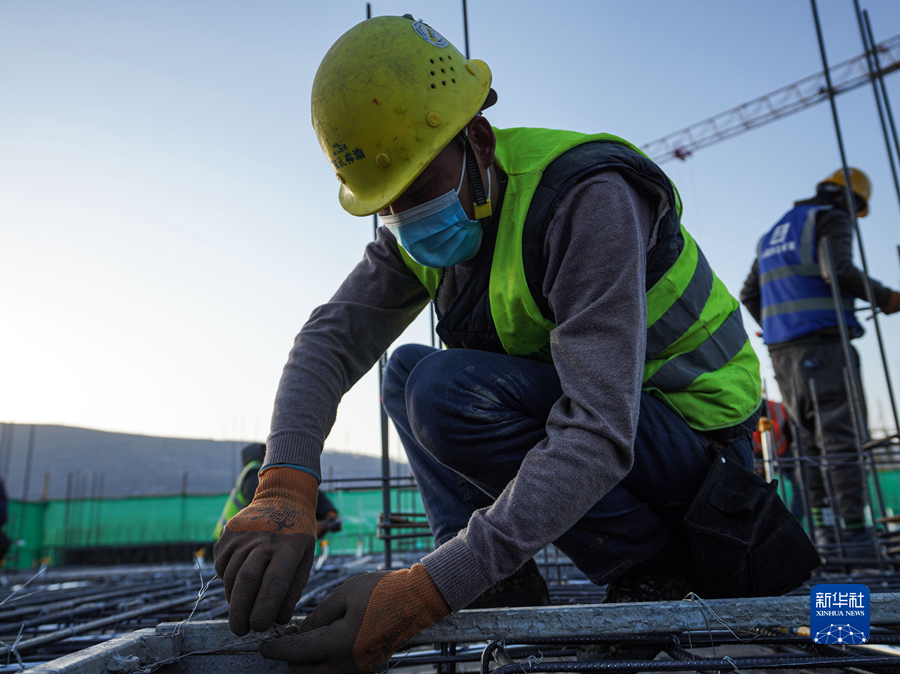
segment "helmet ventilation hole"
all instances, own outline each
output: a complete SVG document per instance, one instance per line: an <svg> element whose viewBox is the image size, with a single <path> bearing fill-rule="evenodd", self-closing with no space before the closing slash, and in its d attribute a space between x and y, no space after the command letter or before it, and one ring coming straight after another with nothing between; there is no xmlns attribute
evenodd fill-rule
<svg viewBox="0 0 900 674"><path fill-rule="evenodd" d="M435 89L436 87L436 85L432 83L431 86L432 89Z"/></svg>

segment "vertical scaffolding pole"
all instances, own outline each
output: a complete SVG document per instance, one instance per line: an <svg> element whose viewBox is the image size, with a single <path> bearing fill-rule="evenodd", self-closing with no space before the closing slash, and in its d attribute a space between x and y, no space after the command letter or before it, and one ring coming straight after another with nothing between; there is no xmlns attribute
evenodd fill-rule
<svg viewBox="0 0 900 674"><path fill-rule="evenodd" d="M892 134L894 145L894 149L899 160L900 158L900 144L887 90L884 80L879 57L878 52L875 48L874 37L867 11L863 11L863 16L869 41L872 46L872 54L878 83L881 89L881 92L884 103L886 115ZM900 185L897 185L898 189L898 199L900 199ZM897 176L894 176L895 186L897 183Z"/></svg>
<svg viewBox="0 0 900 674"><path fill-rule="evenodd" d="M21 515L18 528L18 534L17 539L20 540L24 539L25 531L25 523L27 515L27 502L32 468L36 427L32 424L30 428L23 485L21 508Z"/></svg>
<svg viewBox="0 0 900 674"><path fill-rule="evenodd" d="M4 468L5 462L6 464L5 458L7 454L7 437L10 426L9 424L4 424L0 433L0 478L8 478L7 472Z"/></svg>
<svg viewBox="0 0 900 674"><path fill-rule="evenodd" d="M7 450L4 459L3 472L3 476L8 478L10 470L11 460L13 445L13 440L15 424L11 422L7 424L6 429L8 431L7 438ZM900 252L900 247L898 247L898 252Z"/></svg>
<svg viewBox="0 0 900 674"><path fill-rule="evenodd" d="M801 493L803 510L805 514L810 537L815 541L815 531L816 527L812 511L811 496L809 489L808 476L809 454L804 452L803 439L803 427L800 420L799 403L799 395L796 375L791 378L794 406L796 411L797 421L794 427L794 444L793 451L795 459L798 463L795 469Z"/></svg>
<svg viewBox="0 0 900 674"><path fill-rule="evenodd" d="M464 27L465 56L467 60L470 58L469 47L468 29L467 14L467 5L466 0L462 0L463 19Z"/></svg>
<svg viewBox="0 0 900 674"><path fill-rule="evenodd" d="M855 370L842 299L836 275L830 241L825 237L823 249L825 256L825 261L839 333L845 368L849 373ZM862 452L862 445L867 439L866 423L859 386L860 382L855 375L846 379L846 390L850 404L854 436L855 448L858 454Z"/></svg>
<svg viewBox="0 0 900 674"><path fill-rule="evenodd" d="M845 555L843 543L842 514L836 495L836 491L831 470L831 458L828 454L818 401L818 396L815 379L810 378L807 384L813 408L815 431L815 436L820 449L819 460L819 468L823 475L823 485L828 495L828 504L833 514L832 526L839 558L843 559ZM827 526L827 522L822 524Z"/></svg>
<svg viewBox="0 0 900 674"><path fill-rule="evenodd" d="M900 424L885 350L869 275L868 267L861 233L858 222L855 198L851 188L849 165L847 161L826 52L818 13L816 0L811 0L813 14L824 72L826 79L829 100L842 164L845 183L845 196L856 235L864 274L864 284L866 291L866 299L869 304L878 342L887 387L896 427L900 430Z"/></svg>
<svg viewBox="0 0 900 674"><path fill-rule="evenodd" d="M894 158L894 154L891 147L888 127L883 106L881 92L879 88L880 77L880 69L875 65L876 53L874 44L870 40L870 36L865 26L866 21L859 5L859 0L854 0L866 61L872 84L877 109L887 152L896 193L900 202L900 183Z"/></svg>
<svg viewBox="0 0 900 674"><path fill-rule="evenodd" d="M383 405L382 392L384 374L387 358L386 353L380 357L378 364L378 398L380 418L381 442L382 502L382 522L386 525L390 522L391 506L390 500L391 488L390 462L388 440L388 421L386 412ZM392 569L392 542L388 535L383 538L384 556L384 569ZM377 239L378 220L377 214L373 214L373 240ZM366 19L372 19L371 3L366 3Z"/></svg>

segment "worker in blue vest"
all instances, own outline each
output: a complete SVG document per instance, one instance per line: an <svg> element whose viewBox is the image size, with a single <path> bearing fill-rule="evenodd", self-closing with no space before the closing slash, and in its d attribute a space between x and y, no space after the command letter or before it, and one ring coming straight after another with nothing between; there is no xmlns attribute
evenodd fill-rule
<svg viewBox="0 0 900 674"><path fill-rule="evenodd" d="M854 314L854 298L866 299L866 276L852 262L853 221L850 215L844 170L839 170L818 184L815 197L797 202L758 243L757 255L739 298L761 328L791 423L800 425L803 450L809 457L806 474L810 490L816 541L822 547L836 542L834 528L826 525L829 505L843 524L842 539L846 544L871 547L875 539L864 518L865 492L862 465L855 448L852 409L845 389L843 353L825 260L824 245L829 241L850 339L861 337L864 330ZM866 174L855 168L849 168L850 186L858 218L867 215L872 186ZM900 311L900 294L869 278L876 306L886 314ZM821 438L816 432L810 380L814 380L822 426ZM861 390L858 352L851 347L851 373ZM828 471L834 488L834 504L828 501Z"/></svg>

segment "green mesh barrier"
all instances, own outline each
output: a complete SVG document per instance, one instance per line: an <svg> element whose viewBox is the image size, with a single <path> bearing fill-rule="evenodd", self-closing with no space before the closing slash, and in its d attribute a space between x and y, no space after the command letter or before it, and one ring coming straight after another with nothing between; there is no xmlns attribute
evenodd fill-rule
<svg viewBox="0 0 900 674"><path fill-rule="evenodd" d="M7 567L15 569L32 567L32 562L37 563L41 555L43 543L44 515L48 504L44 502L39 503L15 501L9 501L8 521L3 530L12 543L3 564Z"/></svg>
<svg viewBox="0 0 900 674"><path fill-rule="evenodd" d="M882 517L900 514L900 470L882 471L878 473L878 481L884 506L884 512L881 511L877 492L876 492L874 479L870 476L868 480L869 495L872 508L872 517L874 521ZM789 480L779 477L778 492L783 502L789 507L792 502L794 489Z"/></svg>
<svg viewBox="0 0 900 674"><path fill-rule="evenodd" d="M36 502L9 501L9 520L4 530L13 543L5 562L6 568L33 568L43 562L52 566L60 563L64 549L109 546L131 546L174 543L212 544L212 535L228 494L168 496L107 499L51 500ZM378 517L382 509L381 490L357 491L336 490L327 492L338 509L343 523L342 531L328 534L329 554L368 554L383 552L383 543L376 535ZM418 491L402 489L392 492L391 505L393 512L423 513L424 509ZM428 537L395 542L395 549L431 550L433 540Z"/></svg>
<svg viewBox="0 0 900 674"><path fill-rule="evenodd" d="M65 548L80 548L178 543L211 544L213 531L228 494L144 497L114 499L52 500L36 502L9 501L9 520L4 530L13 543L5 562L6 567L15 569L32 568L43 562L52 565L60 564ZM377 522L382 509L381 490L334 490L327 493L338 508L343 524L342 531L329 534L325 538L331 555L377 554L383 552L383 542L377 538ZM879 480L886 513L880 512L873 483L869 481L875 519L886 514L900 514L900 471L879 472ZM392 491L391 508L393 513L423 513L424 509L418 491L400 489ZM426 552L433 547L430 536L394 541L394 549ZM785 503L790 503L792 495L788 480L780 480L779 491Z"/></svg>

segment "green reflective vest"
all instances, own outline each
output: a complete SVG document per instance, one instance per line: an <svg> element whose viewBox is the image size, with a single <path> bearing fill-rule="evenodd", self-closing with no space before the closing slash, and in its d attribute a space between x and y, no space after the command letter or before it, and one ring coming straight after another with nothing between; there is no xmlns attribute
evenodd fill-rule
<svg viewBox="0 0 900 674"><path fill-rule="evenodd" d="M236 482L235 486L231 491L213 533L213 540L218 541L225 525L230 519L249 504L243 494L242 489L247 476L252 472L258 472L262 466L262 461L252 461L245 465Z"/></svg>
<svg viewBox="0 0 900 674"><path fill-rule="evenodd" d="M706 432L739 426L759 410L761 386L759 363L742 324L739 305L711 269L698 246L680 223L681 202L677 192L663 172L632 144L614 135L522 128L496 131L496 163L508 175L491 266L488 293L492 323L505 353L550 361L550 332L556 327L548 308L529 289L528 265L523 257L523 236L550 216L546 203L548 190L539 190L553 163L577 154L581 175L608 168L632 172L663 187L674 207L660 222L660 237L669 237L678 253L662 262L669 267L649 278L652 259L648 261L647 318L647 343L642 390L664 402L696 430ZM444 270L425 267L412 260L401 247L402 258L434 298ZM532 287L540 288L540 279L532 279Z"/></svg>

